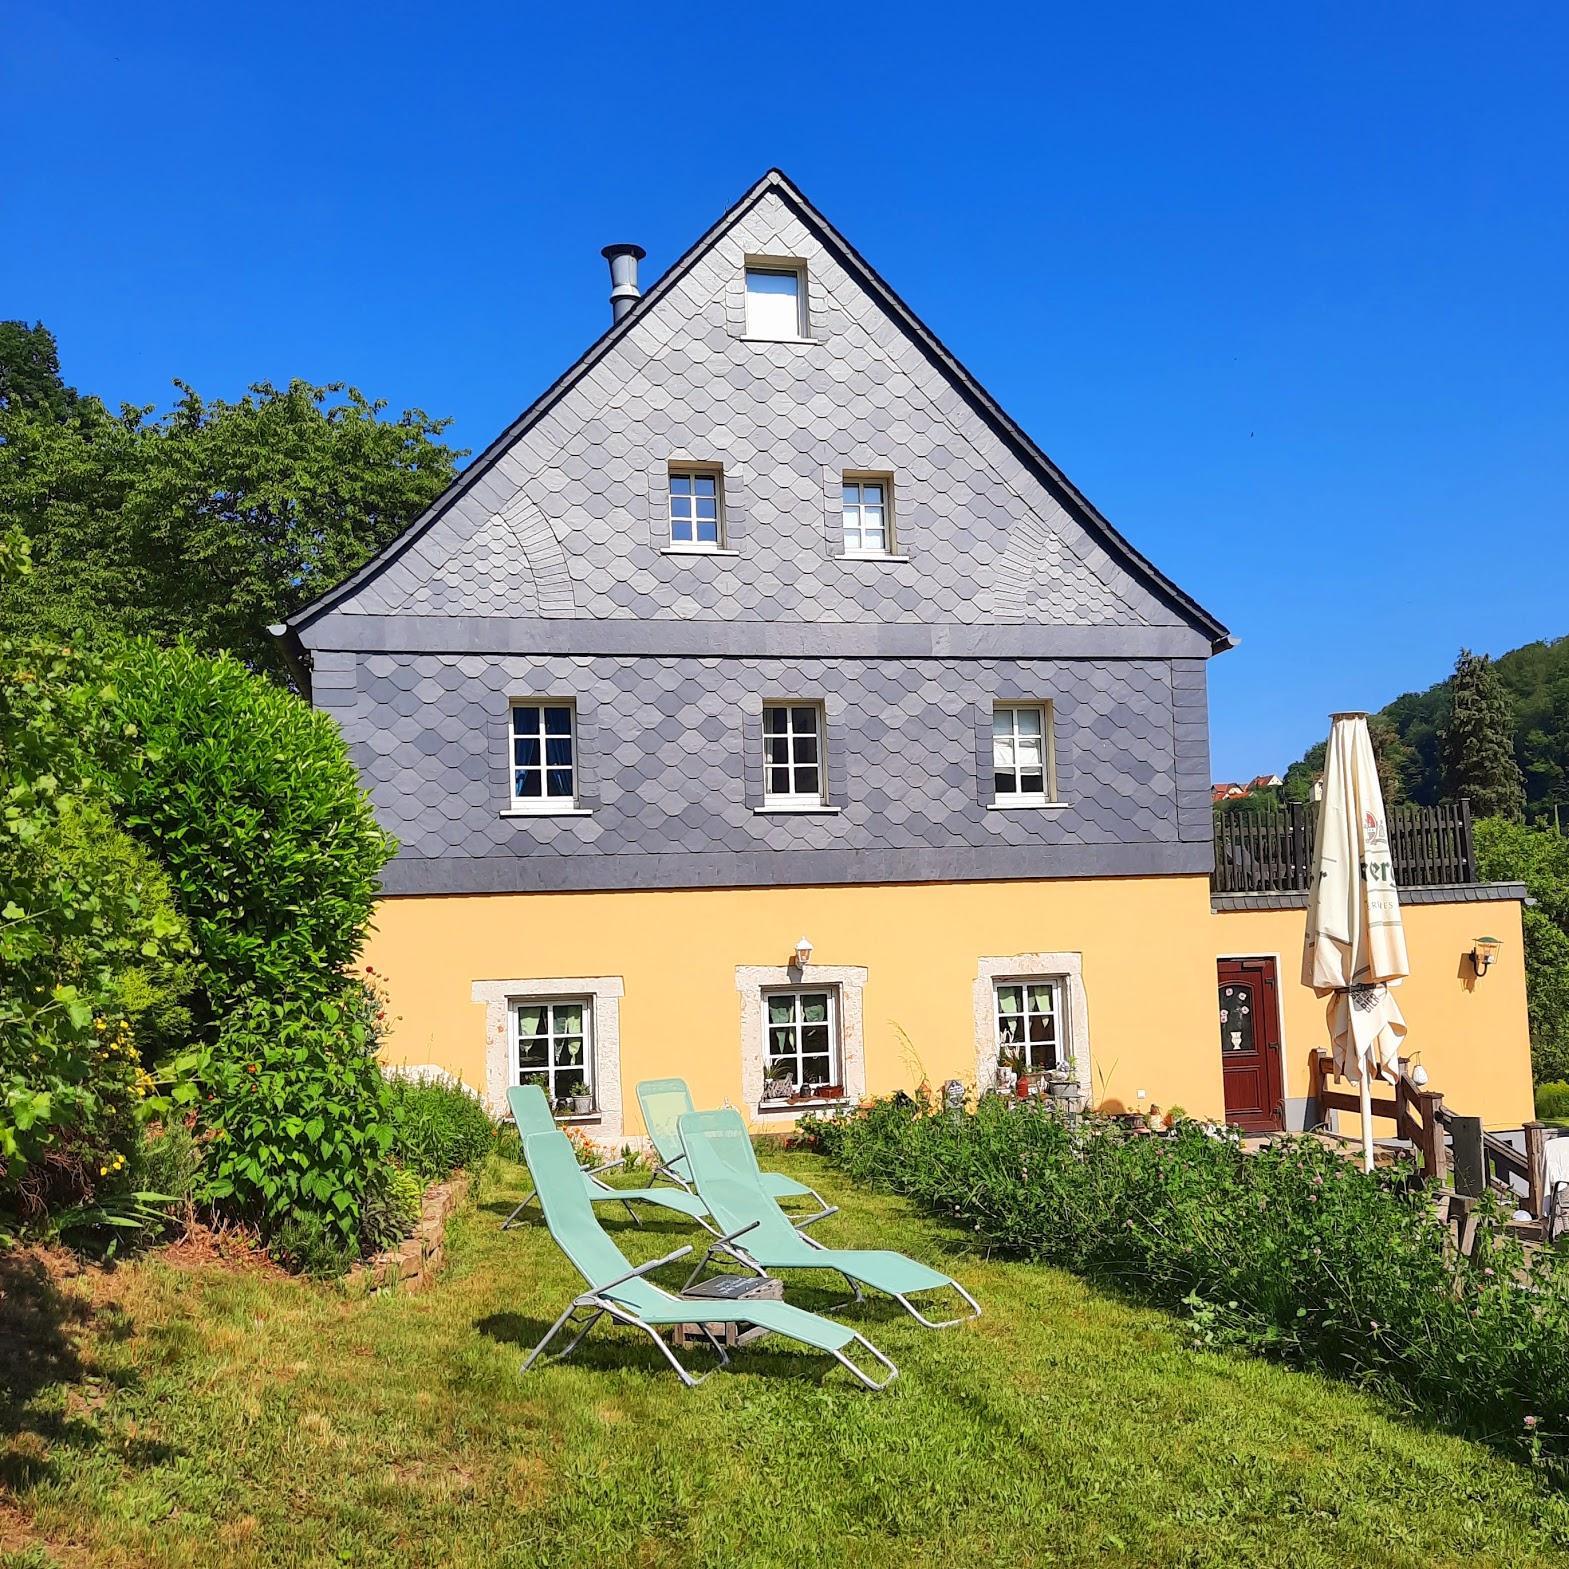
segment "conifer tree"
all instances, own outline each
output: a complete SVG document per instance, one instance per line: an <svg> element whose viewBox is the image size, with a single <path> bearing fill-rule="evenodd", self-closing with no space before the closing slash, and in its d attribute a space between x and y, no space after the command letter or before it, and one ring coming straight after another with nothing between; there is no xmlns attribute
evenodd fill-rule
<svg viewBox="0 0 1569 1569"><path fill-rule="evenodd" d="M1525 795L1522 775L1513 751L1514 716L1512 703L1488 657L1462 648L1451 679L1451 710L1442 738L1446 793L1452 798L1469 798L1476 816L1494 816L1518 823L1524 820Z"/></svg>

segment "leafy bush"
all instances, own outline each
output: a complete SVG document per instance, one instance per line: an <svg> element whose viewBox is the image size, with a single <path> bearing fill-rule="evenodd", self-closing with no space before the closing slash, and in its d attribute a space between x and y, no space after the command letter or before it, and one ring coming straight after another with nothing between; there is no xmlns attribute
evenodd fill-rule
<svg viewBox="0 0 1569 1569"><path fill-rule="evenodd" d="M1524 949L1533 1073L1538 1083L1569 1078L1569 838L1552 828L1532 828L1495 818L1478 820L1474 828L1479 875L1488 880L1522 880L1535 903L1522 910Z"/></svg>
<svg viewBox="0 0 1569 1569"><path fill-rule="evenodd" d="M361 1240L363 1251L368 1254L376 1254L394 1246L412 1233L418 1221L423 1201L424 1185L418 1173L401 1166L393 1164L380 1167L368 1186L362 1205Z"/></svg>
<svg viewBox="0 0 1569 1569"><path fill-rule="evenodd" d="M328 1279L344 1274L356 1261L360 1249L345 1238L340 1228L319 1213L298 1212L288 1216L278 1227L269 1244L269 1251L275 1259L300 1273L319 1279Z"/></svg>
<svg viewBox="0 0 1569 1569"><path fill-rule="evenodd" d="M392 1153L394 1157L429 1181L442 1180L457 1168L474 1166L497 1147L496 1126L478 1100L461 1086L396 1080L389 1085L389 1111L393 1129Z"/></svg>
<svg viewBox="0 0 1569 1569"><path fill-rule="evenodd" d="M334 722L229 657L206 658L187 645L164 649L140 641L127 646L118 660L118 710L135 729L140 745L120 749L107 760L127 824L161 859L196 942L201 1023L214 1027L236 1000L255 997L307 1001L341 998L344 972L361 947L372 913L378 874L396 846L378 826Z"/></svg>
<svg viewBox="0 0 1569 1569"><path fill-rule="evenodd" d="M1537 1085L1535 1092L1535 1113L1538 1118L1551 1121L1569 1120L1569 1082L1553 1081Z"/></svg>
<svg viewBox="0 0 1569 1569"><path fill-rule="evenodd" d="M1250 1156L1233 1140L1184 1123L1169 1137L1136 1137L1113 1123L1071 1127L1049 1110L986 1097L975 1112L957 1117L887 1100L851 1117L810 1123L805 1132L842 1168L864 1181L886 1183L946 1215L992 1246L1063 1266L1187 1315L1200 1344L1244 1347L1364 1383L1452 1427L1565 1462L1569 1457L1569 1253L1543 1248L1531 1257L1499 1226L1484 1226L1471 1259L1451 1259L1427 1194L1409 1191L1403 1171L1364 1173L1340 1154L1312 1140L1281 1140Z"/></svg>
<svg viewBox="0 0 1569 1569"><path fill-rule="evenodd" d="M33 1222L59 1207L90 1205L99 1189L121 1181L135 1137L138 1102L146 1087L132 1034L134 1018L172 1001L183 929L169 902L167 888L146 856L114 829L93 756L111 747L113 688L103 667L71 650L0 636L0 1053L0 1203ZM0 533L0 586L30 571L26 544L12 531Z"/></svg>
<svg viewBox="0 0 1569 1569"><path fill-rule="evenodd" d="M364 1028L346 1000L272 1001L256 998L241 1006L225 1025L216 1045L206 1053L198 1073L205 1095L200 1116L214 1134L203 1191L206 1198L234 1207L271 1237L288 1223L314 1216L345 1250L357 1251L365 1192L386 1160L393 1138L385 1084L369 1050Z"/></svg>

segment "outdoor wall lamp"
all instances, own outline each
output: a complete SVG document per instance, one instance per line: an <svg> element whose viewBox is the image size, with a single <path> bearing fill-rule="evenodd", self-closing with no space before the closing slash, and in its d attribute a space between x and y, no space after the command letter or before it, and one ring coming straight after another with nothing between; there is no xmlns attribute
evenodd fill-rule
<svg viewBox="0 0 1569 1569"><path fill-rule="evenodd" d="M1495 961L1502 944L1496 937L1482 936L1473 939L1473 947L1469 956L1478 979L1484 975Z"/></svg>
<svg viewBox="0 0 1569 1569"><path fill-rule="evenodd" d="M813 945L807 936L801 936L795 946L793 960L795 967L804 969L809 962L813 951Z"/></svg>

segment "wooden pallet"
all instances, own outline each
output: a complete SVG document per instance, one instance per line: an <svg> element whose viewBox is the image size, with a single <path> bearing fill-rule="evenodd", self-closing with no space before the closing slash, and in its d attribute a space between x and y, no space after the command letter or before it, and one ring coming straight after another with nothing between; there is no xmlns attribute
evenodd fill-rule
<svg viewBox="0 0 1569 1569"><path fill-rule="evenodd" d="M783 1300L783 1283L775 1279L744 1275L719 1275L699 1283L682 1293L683 1299L703 1299L736 1302L750 1299ZM706 1327L716 1340L727 1349L745 1345L766 1334L767 1330L754 1326L744 1329L732 1322L709 1322ZM677 1348L707 1344L704 1326L696 1321L676 1326L671 1340Z"/></svg>

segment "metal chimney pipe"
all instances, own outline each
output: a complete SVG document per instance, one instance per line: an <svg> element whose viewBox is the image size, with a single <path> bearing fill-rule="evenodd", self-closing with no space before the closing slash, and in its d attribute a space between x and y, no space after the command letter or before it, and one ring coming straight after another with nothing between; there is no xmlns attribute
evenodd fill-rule
<svg viewBox="0 0 1569 1569"><path fill-rule="evenodd" d="M641 295L638 283L638 264L646 255L646 251L637 244L611 244L603 248L601 254L609 261L612 283L610 298L614 322L619 322L632 308Z"/></svg>

